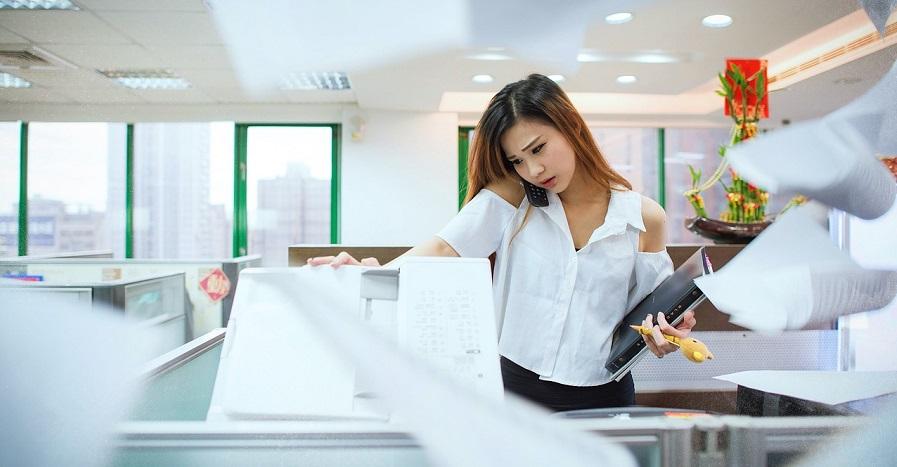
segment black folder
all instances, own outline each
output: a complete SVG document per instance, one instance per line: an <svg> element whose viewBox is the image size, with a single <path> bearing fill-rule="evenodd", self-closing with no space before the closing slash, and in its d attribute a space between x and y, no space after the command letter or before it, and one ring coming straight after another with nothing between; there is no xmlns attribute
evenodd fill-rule
<svg viewBox="0 0 897 467"><path fill-rule="evenodd" d="M704 299L704 295L694 283L696 278L713 272L704 247L701 247L674 271L673 275L664 280L659 286L628 313L621 322L614 333L611 351L605 365L606 369L612 373L615 380L621 379L642 356L647 347L639 333L631 329L629 325L641 325L646 315L651 314L656 317L657 312L663 312L668 322L673 325L678 324L686 311L698 305Z"/></svg>

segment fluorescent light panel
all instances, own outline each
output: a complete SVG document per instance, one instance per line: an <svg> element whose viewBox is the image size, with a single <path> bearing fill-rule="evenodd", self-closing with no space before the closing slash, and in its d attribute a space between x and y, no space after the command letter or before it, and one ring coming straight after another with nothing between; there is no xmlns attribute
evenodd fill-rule
<svg viewBox="0 0 897 467"><path fill-rule="evenodd" d="M157 90L180 90L189 88L191 86L189 82L177 76L169 70L100 70L99 72L105 76L116 81L123 86L132 89Z"/></svg>
<svg viewBox="0 0 897 467"><path fill-rule="evenodd" d="M292 73L283 78L281 85L281 89L288 90L347 90L351 89L351 84L345 72L304 72L302 73Z"/></svg>
<svg viewBox="0 0 897 467"><path fill-rule="evenodd" d="M72 2L68 0L0 0L0 9L33 10L72 10L77 11L81 9Z"/></svg>
<svg viewBox="0 0 897 467"><path fill-rule="evenodd" d="M11 74L0 72L0 88L28 88L32 86L32 83L28 82L28 81Z"/></svg>

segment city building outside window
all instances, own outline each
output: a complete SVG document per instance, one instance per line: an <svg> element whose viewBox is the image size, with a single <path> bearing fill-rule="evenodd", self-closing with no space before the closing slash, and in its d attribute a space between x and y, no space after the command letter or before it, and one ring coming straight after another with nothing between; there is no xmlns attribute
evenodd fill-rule
<svg viewBox="0 0 897 467"><path fill-rule="evenodd" d="M124 252L125 132L127 126L117 123L57 123L31 122L28 133L28 238L27 251L29 255L92 250L113 250L116 256L122 257Z"/></svg>
<svg viewBox="0 0 897 467"><path fill-rule="evenodd" d="M192 122L188 123L138 123L134 125L134 258L191 259L227 258L232 257L234 132L232 122Z"/></svg>
<svg viewBox="0 0 897 467"><path fill-rule="evenodd" d="M19 164L20 151L19 138L21 125L17 122L0 122L0 257L18 256L18 214L20 165Z"/></svg>
<svg viewBox="0 0 897 467"><path fill-rule="evenodd" d="M333 136L333 128L328 126L249 126L247 130L247 201L249 254L261 254L264 266L286 266L288 262L288 246L296 244L331 244L331 207Z"/></svg>

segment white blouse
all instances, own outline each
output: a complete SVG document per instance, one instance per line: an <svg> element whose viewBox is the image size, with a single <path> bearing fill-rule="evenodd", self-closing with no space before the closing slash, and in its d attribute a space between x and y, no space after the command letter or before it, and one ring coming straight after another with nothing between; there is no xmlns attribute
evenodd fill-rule
<svg viewBox="0 0 897 467"><path fill-rule="evenodd" d="M529 203L525 198L517 209L493 192L483 188L438 235L462 257L487 257L495 251L494 296L499 332L499 352L508 359L540 375L540 379L575 386L593 386L609 382L612 374L603 368L611 347L613 331L627 313L674 271L667 251L648 253L638 251L639 232L646 231L641 214L641 195L631 191L612 191L605 222L594 231L584 247L576 252L561 200L556 194L549 192L549 205L543 208L533 207L528 221L511 242L511 237L522 222Z"/></svg>

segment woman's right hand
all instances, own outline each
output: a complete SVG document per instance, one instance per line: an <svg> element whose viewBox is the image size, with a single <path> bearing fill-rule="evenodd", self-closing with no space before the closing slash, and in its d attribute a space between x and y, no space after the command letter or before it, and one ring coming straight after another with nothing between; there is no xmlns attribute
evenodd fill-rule
<svg viewBox="0 0 897 467"><path fill-rule="evenodd" d="M351 256L347 252L343 251L336 256L332 256L312 257L307 260L307 264L312 266L329 265L334 268L337 268L343 265L379 266L381 265L378 260L372 257L364 258L360 261Z"/></svg>

